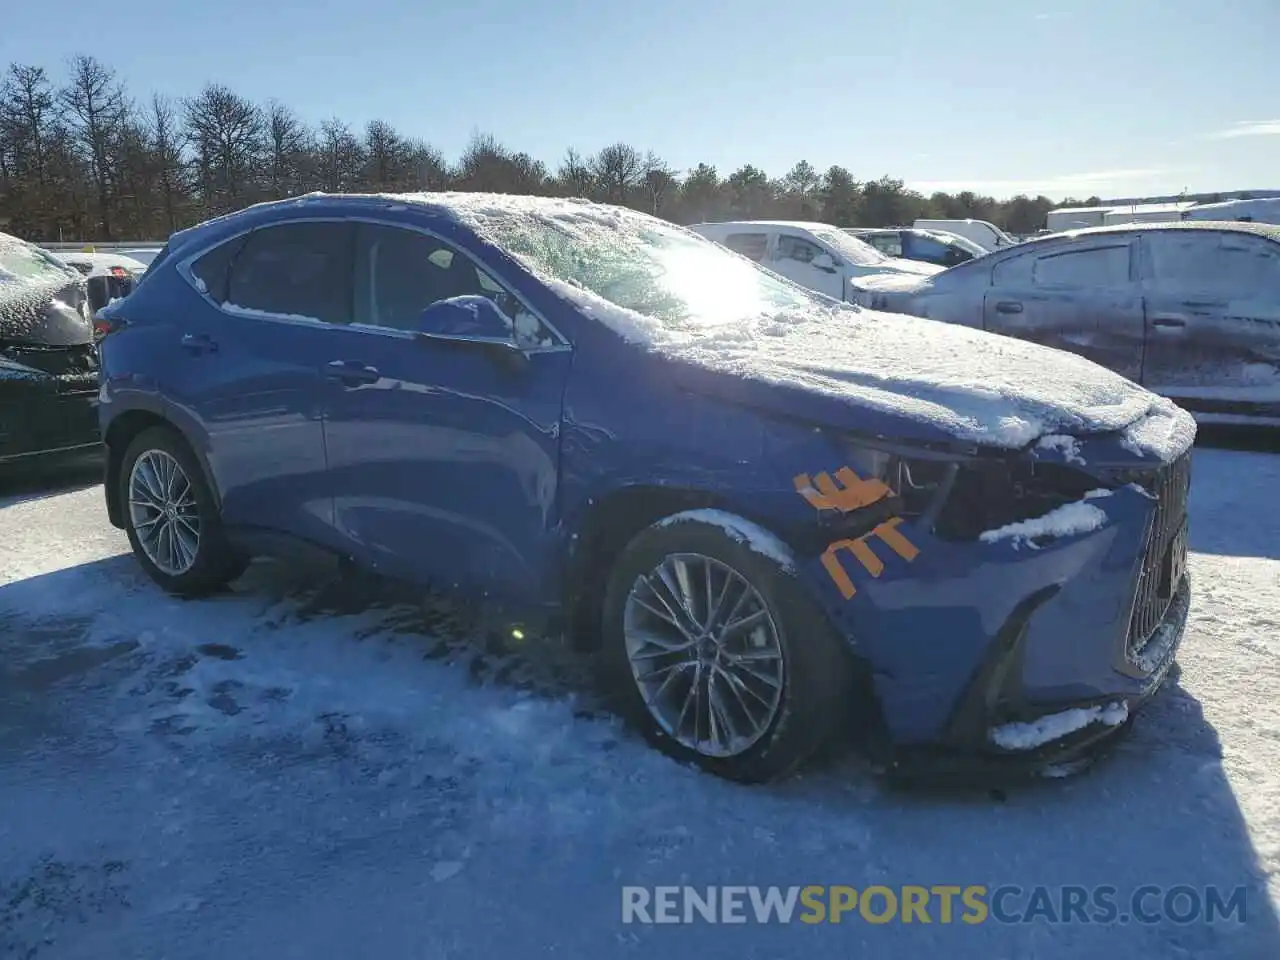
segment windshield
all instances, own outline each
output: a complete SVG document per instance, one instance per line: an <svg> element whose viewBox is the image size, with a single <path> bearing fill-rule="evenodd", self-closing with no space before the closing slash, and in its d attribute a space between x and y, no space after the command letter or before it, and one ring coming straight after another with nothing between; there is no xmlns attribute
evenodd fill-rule
<svg viewBox="0 0 1280 960"><path fill-rule="evenodd" d="M659 319L674 330L737 323L754 316L813 306L814 296L715 243L640 216L605 222L592 217L534 216L485 218L480 229L491 241L528 262L538 272L585 289L622 308Z"/></svg>
<svg viewBox="0 0 1280 960"><path fill-rule="evenodd" d="M37 248L14 238L0 237L0 280L45 280L66 279L66 273L63 267L54 259Z"/></svg>
<svg viewBox="0 0 1280 960"><path fill-rule="evenodd" d="M834 249L852 264L860 266L871 266L884 263L890 258L862 240L836 229L810 229L812 234Z"/></svg>

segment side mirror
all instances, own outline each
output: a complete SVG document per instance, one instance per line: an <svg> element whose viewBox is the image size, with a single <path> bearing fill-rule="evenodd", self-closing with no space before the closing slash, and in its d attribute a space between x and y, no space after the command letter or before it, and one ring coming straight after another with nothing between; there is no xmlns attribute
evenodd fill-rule
<svg viewBox="0 0 1280 960"><path fill-rule="evenodd" d="M426 308L418 317L415 331L430 338L465 339L476 339L490 341L508 341L514 345L514 333L512 323L490 298L477 295L467 295L437 301Z"/></svg>
<svg viewBox="0 0 1280 960"><path fill-rule="evenodd" d="M435 302L422 311L418 318L416 336L421 342L462 349L476 350L487 353L502 364L517 369L528 363L528 355L516 342L512 321L504 315L494 302L487 297L476 295L465 295Z"/></svg>
<svg viewBox="0 0 1280 960"><path fill-rule="evenodd" d="M836 272L837 266L835 260L828 254L823 253L816 256L810 261L810 265L825 272L832 273Z"/></svg>

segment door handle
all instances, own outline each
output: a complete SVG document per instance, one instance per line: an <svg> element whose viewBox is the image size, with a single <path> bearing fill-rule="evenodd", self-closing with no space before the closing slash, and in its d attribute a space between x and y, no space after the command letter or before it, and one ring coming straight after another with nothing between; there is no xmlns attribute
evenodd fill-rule
<svg viewBox="0 0 1280 960"><path fill-rule="evenodd" d="M1001 301L996 303L996 311L1001 314L1019 314L1023 312L1024 308L1022 302L1010 301Z"/></svg>
<svg viewBox="0 0 1280 960"><path fill-rule="evenodd" d="M373 383L381 379L381 373L375 368L357 361L341 360L330 361L326 366L326 375L329 379L338 381L347 385L355 385Z"/></svg>
<svg viewBox="0 0 1280 960"><path fill-rule="evenodd" d="M186 333L181 338L180 343L183 348L195 353L210 353L218 351L217 343L207 334L198 334Z"/></svg>
<svg viewBox="0 0 1280 960"><path fill-rule="evenodd" d="M1184 328L1186 325L1186 319L1178 316L1163 315L1153 317L1151 322L1154 327L1171 328Z"/></svg>

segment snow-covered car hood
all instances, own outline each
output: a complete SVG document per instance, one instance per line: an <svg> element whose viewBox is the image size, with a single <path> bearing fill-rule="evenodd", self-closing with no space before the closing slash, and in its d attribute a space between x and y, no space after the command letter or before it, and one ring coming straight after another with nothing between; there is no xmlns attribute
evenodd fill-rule
<svg viewBox="0 0 1280 960"><path fill-rule="evenodd" d="M886 272L865 275L854 279L853 283L857 288L871 292L911 292L927 289L928 285L926 276L914 275L903 272ZM941 271L940 267L927 276Z"/></svg>
<svg viewBox="0 0 1280 960"><path fill-rule="evenodd" d="M749 327L658 347L665 356L682 361L675 376L687 386L832 427L865 431L872 412L888 434L887 416L916 425L910 433L923 438L954 439L992 447L1020 448L1046 435L1085 435L1123 431L1127 447L1166 460L1181 453L1195 438L1195 420L1173 403L1082 357L1024 341L925 319L842 306L816 307L803 315L763 319Z"/></svg>
<svg viewBox="0 0 1280 960"><path fill-rule="evenodd" d="M943 271L944 267L934 264L901 258L888 258L884 262L876 264L872 269L876 272L856 278L855 282L859 284L868 276L927 277L932 276Z"/></svg>

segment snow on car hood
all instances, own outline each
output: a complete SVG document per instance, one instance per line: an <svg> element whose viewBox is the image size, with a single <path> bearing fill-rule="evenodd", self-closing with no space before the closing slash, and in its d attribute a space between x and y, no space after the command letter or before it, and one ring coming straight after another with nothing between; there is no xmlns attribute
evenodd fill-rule
<svg viewBox="0 0 1280 960"><path fill-rule="evenodd" d="M872 269L877 272L866 275L876 277L882 276L897 277L929 277L941 272L946 268L935 264L901 258L888 258L884 261L876 264ZM866 277L859 277L855 282L860 284Z"/></svg>
<svg viewBox="0 0 1280 960"><path fill-rule="evenodd" d="M1181 408L1083 357L1028 342L931 320L840 305L814 307L801 313L760 317L753 321L674 338L648 317L622 309L582 289L552 280L550 284L558 293L632 342L638 342L677 364L675 377L698 390L718 390L742 398L742 384L770 387L750 394L752 403L839 427L858 428L857 409L869 409L926 424L953 438L993 447L1020 448L1045 435L1081 435L1122 431L1122 442L1135 453L1171 460L1194 441L1195 421ZM719 379L681 375L680 365L720 375Z"/></svg>
<svg viewBox="0 0 1280 960"><path fill-rule="evenodd" d="M913 275L903 272L879 272L856 278L853 282L855 286L866 291L883 292L905 292L918 290L927 287L926 278L919 275ZM934 272L941 272L941 268L937 268Z"/></svg>

